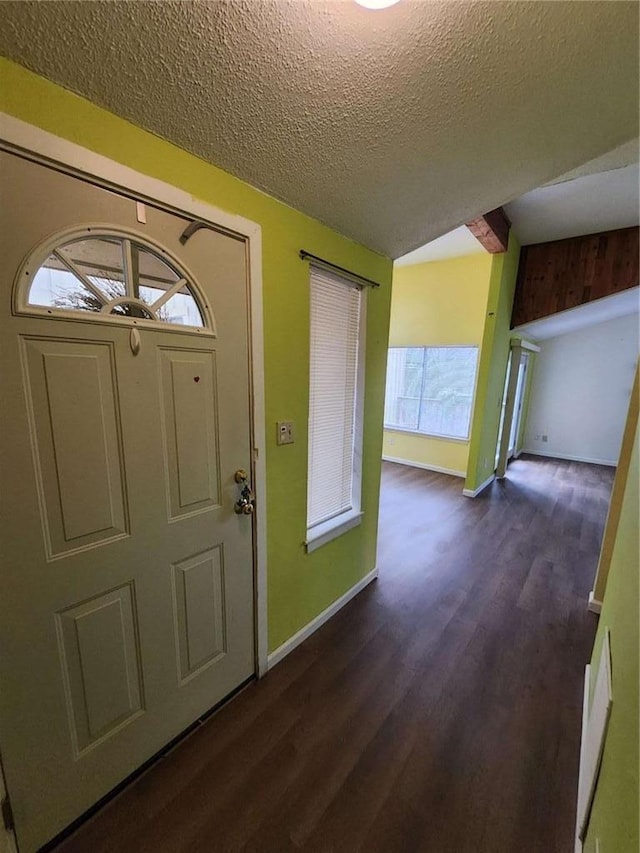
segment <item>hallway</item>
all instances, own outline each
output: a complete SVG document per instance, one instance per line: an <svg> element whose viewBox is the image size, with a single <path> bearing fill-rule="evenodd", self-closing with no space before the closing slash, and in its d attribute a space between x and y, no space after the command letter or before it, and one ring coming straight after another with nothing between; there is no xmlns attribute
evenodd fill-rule
<svg viewBox="0 0 640 853"><path fill-rule="evenodd" d="M252 684L59 847L59 853L122 851L237 851L379 851L383 853L565 853L572 850L584 667L590 655L597 619L585 609L596 565L614 469L524 456L510 465L507 480L495 483L474 501L463 497L458 478L384 463L378 564L380 577L260 682Z"/></svg>

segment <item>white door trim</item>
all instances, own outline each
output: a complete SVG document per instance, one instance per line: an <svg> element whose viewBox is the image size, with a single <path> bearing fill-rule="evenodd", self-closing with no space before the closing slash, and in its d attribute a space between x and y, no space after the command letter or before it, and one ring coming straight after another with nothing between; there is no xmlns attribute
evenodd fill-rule
<svg viewBox="0 0 640 853"><path fill-rule="evenodd" d="M256 496L255 531L255 604L256 672L259 677L266 673L268 653L266 537L266 494L263 321L262 280L262 247L261 226L253 221L227 212L193 197L189 193L163 181L143 174L112 160L0 111L0 148L24 154L42 163L59 168L74 176L84 176L96 184L119 191L140 201L158 202L171 211L181 212L246 239L248 252L249 288L250 302L249 315L251 350L251 375L253 439L254 492Z"/></svg>
<svg viewBox="0 0 640 853"><path fill-rule="evenodd" d="M516 393L518 384L520 366L524 356L520 341L512 341L510 351L510 368L502 429L499 439L499 457L496 472L496 479L504 479L509 459L509 448L512 425L515 412Z"/></svg>

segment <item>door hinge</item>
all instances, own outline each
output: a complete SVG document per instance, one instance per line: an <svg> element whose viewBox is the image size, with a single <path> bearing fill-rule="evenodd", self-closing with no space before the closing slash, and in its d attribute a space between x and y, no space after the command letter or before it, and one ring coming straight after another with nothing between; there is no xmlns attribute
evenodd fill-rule
<svg viewBox="0 0 640 853"><path fill-rule="evenodd" d="M6 795L2 800L1 807L2 819L6 831L11 832L14 828L14 816L9 797L10 796Z"/></svg>

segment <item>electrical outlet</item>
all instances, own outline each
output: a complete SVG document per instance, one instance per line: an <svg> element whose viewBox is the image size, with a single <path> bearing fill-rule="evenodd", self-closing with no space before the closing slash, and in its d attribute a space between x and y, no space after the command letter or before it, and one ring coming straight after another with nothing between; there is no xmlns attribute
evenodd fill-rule
<svg viewBox="0 0 640 853"><path fill-rule="evenodd" d="M548 442L548 435L542 435L542 441L543 443Z"/></svg>
<svg viewBox="0 0 640 853"><path fill-rule="evenodd" d="M280 422L277 422L277 445L283 445L294 443L294 423L291 421L284 421Z"/></svg>
<svg viewBox="0 0 640 853"><path fill-rule="evenodd" d="M395 444L395 437L393 436L388 436L387 438L387 442L389 446L394 446Z"/></svg>

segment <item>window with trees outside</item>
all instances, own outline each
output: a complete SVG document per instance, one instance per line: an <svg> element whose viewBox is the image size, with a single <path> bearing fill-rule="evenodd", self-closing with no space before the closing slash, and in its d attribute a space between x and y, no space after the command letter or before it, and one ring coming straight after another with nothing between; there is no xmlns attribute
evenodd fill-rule
<svg viewBox="0 0 640 853"><path fill-rule="evenodd" d="M388 358L384 424L386 428L403 430L428 435L466 440L469 436L478 354L478 348L474 346L446 346L442 347L422 347L390 348Z"/></svg>

